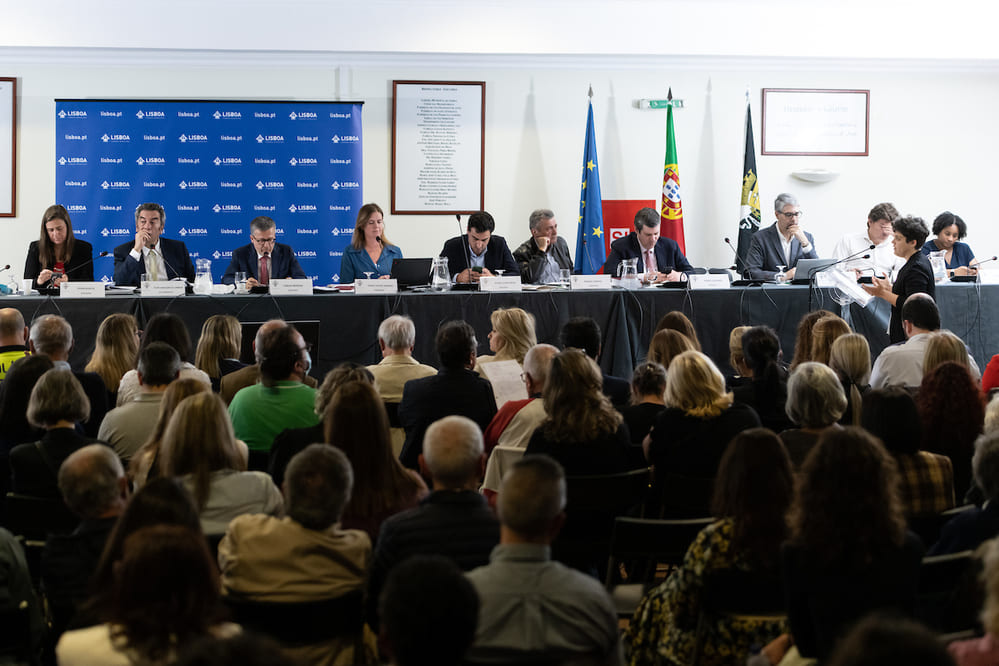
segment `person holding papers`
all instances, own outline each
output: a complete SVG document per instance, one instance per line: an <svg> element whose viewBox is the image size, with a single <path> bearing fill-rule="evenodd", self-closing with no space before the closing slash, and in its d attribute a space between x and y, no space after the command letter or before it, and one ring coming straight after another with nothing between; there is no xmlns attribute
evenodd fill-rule
<svg viewBox="0 0 999 666"><path fill-rule="evenodd" d="M134 241L121 244L114 249L114 281L116 285L139 286L141 277L144 273L153 281L168 280L181 277L192 283L195 278L195 271L188 251L184 242L161 237L165 226L165 212L163 207L156 203L142 203L135 212L136 233Z"/></svg>
<svg viewBox="0 0 999 666"><path fill-rule="evenodd" d="M692 267L674 240L660 236L661 217L654 209L646 207L639 210L634 217L634 231L627 236L611 242L611 251L603 268L603 274L613 276L617 274L618 265L624 259L639 258L639 272L644 273L644 282L679 281L683 272L692 270Z"/></svg>
<svg viewBox="0 0 999 666"><path fill-rule="evenodd" d="M75 239L67 209L60 205L51 205L43 213L39 240L31 242L26 259L23 277L32 280L32 288L37 289L52 286L59 287L63 282L67 282L71 272L74 280L85 281L93 281L92 246L86 241Z"/></svg>
<svg viewBox="0 0 999 666"><path fill-rule="evenodd" d="M359 209L351 244L344 248L339 275L340 284L352 283L359 278L371 278L386 279L390 277L394 259L403 257L402 251L396 246L391 244L385 236L383 211L377 204L369 203Z"/></svg>

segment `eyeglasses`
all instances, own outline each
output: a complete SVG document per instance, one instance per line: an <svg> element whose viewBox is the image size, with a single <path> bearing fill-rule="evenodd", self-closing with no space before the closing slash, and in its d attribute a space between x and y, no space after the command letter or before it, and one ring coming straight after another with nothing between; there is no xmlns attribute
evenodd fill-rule
<svg viewBox="0 0 999 666"><path fill-rule="evenodd" d="M779 214L787 219L794 219L802 216L803 213L800 211L795 212L780 212Z"/></svg>
<svg viewBox="0 0 999 666"><path fill-rule="evenodd" d="M269 238L265 239L258 238L251 235L251 240L256 243L263 245L270 244L274 244L276 241L276 237Z"/></svg>

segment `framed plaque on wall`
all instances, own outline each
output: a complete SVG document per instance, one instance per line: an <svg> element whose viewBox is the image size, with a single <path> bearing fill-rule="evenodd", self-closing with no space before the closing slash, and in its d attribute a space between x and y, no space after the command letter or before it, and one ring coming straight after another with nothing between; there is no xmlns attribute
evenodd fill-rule
<svg viewBox="0 0 999 666"><path fill-rule="evenodd" d="M780 89L762 89L762 112L763 118L761 155L775 155L868 156L870 90Z"/></svg>
<svg viewBox="0 0 999 666"><path fill-rule="evenodd" d="M16 212L16 78L6 77L0 77L0 217L14 217Z"/></svg>

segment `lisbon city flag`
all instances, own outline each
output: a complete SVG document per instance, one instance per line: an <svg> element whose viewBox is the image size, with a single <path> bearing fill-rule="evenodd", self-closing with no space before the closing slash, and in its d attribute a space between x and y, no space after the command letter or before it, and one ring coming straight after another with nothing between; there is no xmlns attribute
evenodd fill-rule
<svg viewBox="0 0 999 666"><path fill-rule="evenodd" d="M678 164L674 133L672 104L668 104L667 109L667 142L664 170L661 206L661 235L675 240L679 246L682 252L686 253L684 237L682 205L680 191ZM671 88L668 94L668 100L672 101Z"/></svg>
<svg viewBox="0 0 999 666"><path fill-rule="evenodd" d="M588 105L588 113L584 151L575 262L575 271L579 274L595 274L602 270L606 257L599 174L592 106L591 100Z"/></svg>
<svg viewBox="0 0 999 666"><path fill-rule="evenodd" d="M742 189L737 256L737 271L741 273L746 271L746 262L753 235L759 230L761 222L761 215L759 203L759 193L751 115L747 91L746 126L746 133Z"/></svg>

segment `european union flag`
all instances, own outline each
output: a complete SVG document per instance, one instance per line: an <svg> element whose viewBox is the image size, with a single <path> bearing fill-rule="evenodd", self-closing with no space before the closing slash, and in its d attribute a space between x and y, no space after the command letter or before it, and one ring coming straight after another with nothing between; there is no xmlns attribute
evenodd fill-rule
<svg viewBox="0 0 999 666"><path fill-rule="evenodd" d="M592 102L589 102L583 163L578 227L574 268L577 274L595 274L601 271L606 258L599 173L593 117Z"/></svg>

